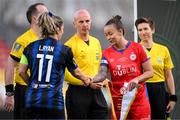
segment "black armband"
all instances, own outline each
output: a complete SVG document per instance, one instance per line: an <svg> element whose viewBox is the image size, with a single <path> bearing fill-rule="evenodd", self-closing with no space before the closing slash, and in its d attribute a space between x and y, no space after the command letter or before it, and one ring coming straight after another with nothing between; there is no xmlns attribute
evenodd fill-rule
<svg viewBox="0 0 180 120"><path fill-rule="evenodd" d="M176 102L177 100L177 95L170 95L169 100L172 101Z"/></svg>
<svg viewBox="0 0 180 120"><path fill-rule="evenodd" d="M7 85L5 86L6 92L14 92L14 85L12 84Z"/></svg>
<svg viewBox="0 0 180 120"><path fill-rule="evenodd" d="M6 96L10 97L14 95L14 92L6 92Z"/></svg>

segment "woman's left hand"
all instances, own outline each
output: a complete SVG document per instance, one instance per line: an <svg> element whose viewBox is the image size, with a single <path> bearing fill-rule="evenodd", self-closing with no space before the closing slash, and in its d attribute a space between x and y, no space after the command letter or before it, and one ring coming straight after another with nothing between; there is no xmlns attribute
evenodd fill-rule
<svg viewBox="0 0 180 120"><path fill-rule="evenodd" d="M138 78L137 77L135 78L128 83L128 90L131 91L135 88L138 87L139 87L138 81L139 82Z"/></svg>

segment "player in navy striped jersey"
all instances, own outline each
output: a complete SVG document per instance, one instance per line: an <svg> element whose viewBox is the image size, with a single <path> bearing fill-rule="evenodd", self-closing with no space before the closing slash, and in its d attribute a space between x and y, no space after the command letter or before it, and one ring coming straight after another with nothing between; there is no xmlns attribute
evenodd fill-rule
<svg viewBox="0 0 180 120"><path fill-rule="evenodd" d="M62 37L64 27L63 22L61 18L50 13L43 13L38 19L38 24L41 28L42 32L42 39L33 42L27 46L24 50L23 55L20 62L19 73L22 78L27 82L28 86L26 93L26 105L28 117L32 119L43 119L47 118L54 119L64 119L64 102L62 90L63 83L64 79L64 75L65 67L67 67L70 72L76 77L84 82L85 85L88 85L90 81L89 77L82 74L78 67L73 59L73 55L70 48L57 41ZM30 76L28 76L27 71L28 68L30 68Z"/></svg>

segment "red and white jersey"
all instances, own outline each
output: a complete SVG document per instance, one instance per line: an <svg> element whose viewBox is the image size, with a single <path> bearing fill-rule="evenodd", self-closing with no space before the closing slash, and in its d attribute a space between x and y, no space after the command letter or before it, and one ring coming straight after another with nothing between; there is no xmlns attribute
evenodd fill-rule
<svg viewBox="0 0 180 120"><path fill-rule="evenodd" d="M149 60L149 58L146 53L143 47L138 43L132 42L128 42L125 49L121 50L117 50L112 46L104 50L103 53L101 63L101 65L107 65L110 71L111 77L111 82L109 85L113 101L114 101L114 106L116 113L116 115L119 119L120 114L119 111L121 111L123 96L121 92L121 88L123 88L124 84L130 81L143 73L142 64L148 60ZM146 90L144 84L145 83L140 83L140 87L138 88L134 98L133 97L133 102L130 106L132 107L129 109L134 109L133 106L135 107L136 106L142 105L142 103L147 103L149 106L146 95Z"/></svg>
<svg viewBox="0 0 180 120"><path fill-rule="evenodd" d="M128 42L128 43L125 49L121 50L117 50L112 46L108 48L103 51L103 57L102 55L101 65L103 64L107 64L109 68L111 75L111 80L116 86L116 84L122 86L122 83L127 82L128 82L134 78L142 74L142 63L147 61L149 58L146 53L143 47L138 43L132 42Z"/></svg>

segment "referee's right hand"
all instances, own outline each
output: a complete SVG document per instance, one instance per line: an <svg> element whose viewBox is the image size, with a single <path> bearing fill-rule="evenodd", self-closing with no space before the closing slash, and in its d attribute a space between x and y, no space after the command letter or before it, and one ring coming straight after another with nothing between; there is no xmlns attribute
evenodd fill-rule
<svg viewBox="0 0 180 120"><path fill-rule="evenodd" d="M87 77L83 80L84 86L89 86L90 82L91 82L91 78L86 76Z"/></svg>

